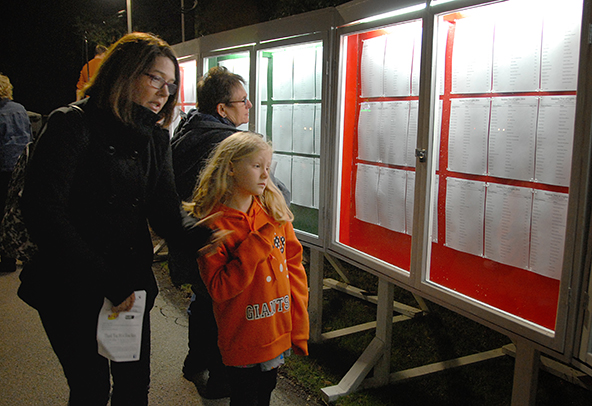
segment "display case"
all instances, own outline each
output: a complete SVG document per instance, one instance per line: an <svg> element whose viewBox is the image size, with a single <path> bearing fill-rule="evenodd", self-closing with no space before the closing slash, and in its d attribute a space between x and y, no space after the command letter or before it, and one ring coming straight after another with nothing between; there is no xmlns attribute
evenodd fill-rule
<svg viewBox="0 0 592 406"><path fill-rule="evenodd" d="M554 350L563 351L575 238L566 238L582 206L572 173L573 166L572 151L585 134L575 132L583 0L569 0L558 4L548 1L510 0L502 2L451 1L411 4L377 23L361 21L344 25L339 32L338 121L332 251L419 293L461 309L476 319L506 331L522 334Z"/></svg>
<svg viewBox="0 0 592 406"><path fill-rule="evenodd" d="M275 177L283 182L291 192L291 209L295 216L294 225L296 229L317 236L319 232L319 222L321 155L322 83L323 41L313 41L308 43L276 47L258 51L258 114L257 131L267 136L274 148Z"/></svg>

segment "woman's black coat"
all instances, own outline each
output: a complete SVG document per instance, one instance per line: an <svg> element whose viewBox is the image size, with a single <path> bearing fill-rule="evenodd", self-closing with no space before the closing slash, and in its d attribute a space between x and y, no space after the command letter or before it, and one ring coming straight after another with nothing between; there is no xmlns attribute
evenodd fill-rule
<svg viewBox="0 0 592 406"><path fill-rule="evenodd" d="M46 129L40 137L28 166L22 203L26 224L40 251L32 262L26 265L21 275L20 297L35 308L59 303L76 305L77 301L96 300L99 304L105 296L116 306L136 290L147 290L150 309L158 290L151 268L153 251L148 222L157 234L177 244L191 244L196 250L202 246L211 233L205 228L194 229L189 239L186 229L195 222L180 210L180 201L175 189L168 132L155 124L158 117L146 108L137 105L134 114L137 125L133 127L126 126L109 111L98 108L92 101L92 97L76 104L84 110L84 114L71 107L60 108L50 115Z"/></svg>

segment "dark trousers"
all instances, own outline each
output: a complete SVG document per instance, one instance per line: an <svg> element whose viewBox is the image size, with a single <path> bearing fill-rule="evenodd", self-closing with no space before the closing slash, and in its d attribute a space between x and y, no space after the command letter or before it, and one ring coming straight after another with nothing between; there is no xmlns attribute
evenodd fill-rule
<svg viewBox="0 0 592 406"><path fill-rule="evenodd" d="M271 394L276 385L278 368L263 372L258 365L254 367L246 368L228 367L228 373L231 389L231 393L230 406L269 406L270 402Z"/></svg>
<svg viewBox="0 0 592 406"><path fill-rule="evenodd" d="M4 212L8 189L9 183L12 176L12 172L0 172L0 221L3 216ZM1 256L0 268L0 272L9 271L14 271L16 268L16 260L13 258L9 258L5 256Z"/></svg>
<svg viewBox="0 0 592 406"><path fill-rule="evenodd" d="M76 308L63 311L58 306L38 311L43 325L53 349L62 365L70 389L69 406L105 406L109 400L110 386L110 372L113 378L113 391L111 399L111 406L143 406L148 404L148 393L150 381L150 325L149 310L146 311L143 324L140 360L131 362L111 362L98 354L96 334L99 307L95 314L92 310L82 311Z"/></svg>
<svg viewBox="0 0 592 406"><path fill-rule="evenodd" d="M175 284L190 283L195 294L188 309L189 319L189 327L188 342L189 352L184 366L191 371L208 370L211 377L225 379L225 367L217 344L218 330L213 311L212 300L200 278L197 262L194 254L169 245L169 268L172 280Z"/></svg>
<svg viewBox="0 0 592 406"><path fill-rule="evenodd" d="M209 370L210 377L223 379L225 375L225 367L217 344L218 332L216 321L213 312L212 301L209 295L197 292L189 307L189 354L188 359L195 364Z"/></svg>

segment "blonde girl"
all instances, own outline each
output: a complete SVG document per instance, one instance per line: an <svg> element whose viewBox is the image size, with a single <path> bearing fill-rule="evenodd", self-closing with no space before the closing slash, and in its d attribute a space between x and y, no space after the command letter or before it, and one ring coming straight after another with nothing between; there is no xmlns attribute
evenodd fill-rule
<svg viewBox="0 0 592 406"><path fill-rule="evenodd" d="M254 405L269 405L270 395L276 384L277 370L290 350L297 354L308 355L307 343L309 332L307 307L308 299L307 279L302 262L302 247L295 235L291 222L293 217L280 191L271 181L269 172L272 156L272 147L258 134L240 131L222 141L215 150L201 174L190 209L198 219L217 212L223 213L214 223L214 227L231 232L217 251L199 258L200 273L213 301L214 314L218 325L218 343L224 363L228 367L228 374L231 387L231 406Z"/></svg>

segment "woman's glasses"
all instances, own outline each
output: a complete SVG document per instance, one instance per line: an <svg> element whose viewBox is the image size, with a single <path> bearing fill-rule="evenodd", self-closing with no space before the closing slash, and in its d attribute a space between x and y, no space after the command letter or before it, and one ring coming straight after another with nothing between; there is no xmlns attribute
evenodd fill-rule
<svg viewBox="0 0 592 406"><path fill-rule="evenodd" d="M150 85L151 86L157 89L161 89L166 86L169 94L173 94L177 91L178 85L173 83L168 83L161 77L147 73L143 73L150 78L151 78Z"/></svg>
<svg viewBox="0 0 592 406"><path fill-rule="evenodd" d="M247 107L249 100L246 96L244 99L236 101L230 101L225 103L225 104L238 103L242 103Z"/></svg>

